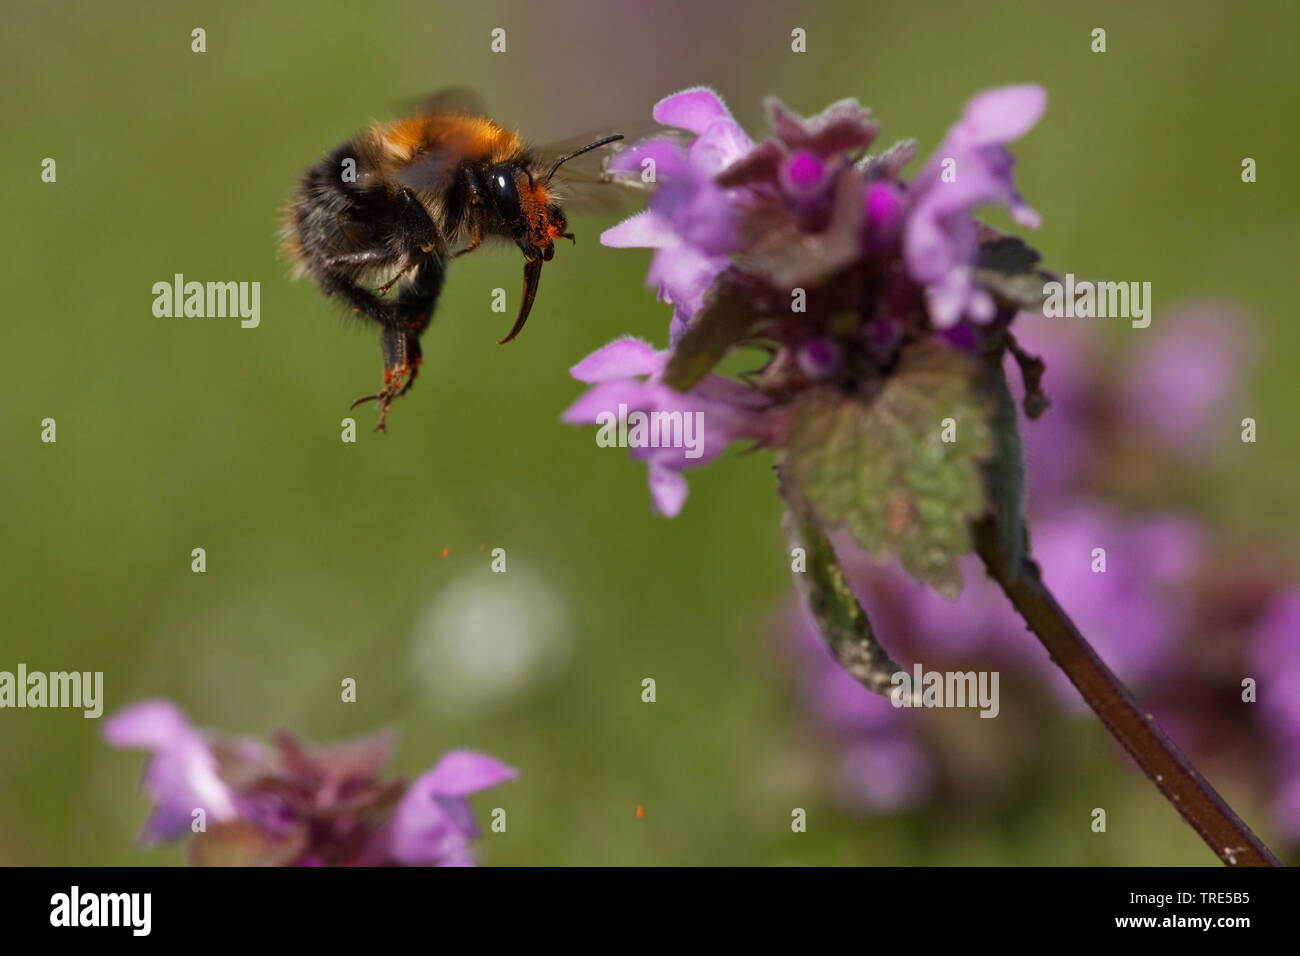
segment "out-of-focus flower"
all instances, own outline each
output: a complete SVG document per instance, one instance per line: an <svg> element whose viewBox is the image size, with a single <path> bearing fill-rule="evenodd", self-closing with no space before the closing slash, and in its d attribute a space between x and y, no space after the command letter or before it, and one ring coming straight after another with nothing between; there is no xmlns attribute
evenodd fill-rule
<svg viewBox="0 0 1300 956"><path fill-rule="evenodd" d="M1231 402L1252 350L1250 329L1237 310L1223 303L1197 302L1171 309L1139 342L1137 352L1124 375L1120 400L1130 426L1158 439L1166 451L1187 458L1197 459L1222 442L1226 434L1226 405Z"/></svg>
<svg viewBox="0 0 1300 956"><path fill-rule="evenodd" d="M1206 555L1205 531L1190 519L1167 516L1123 517L1097 505L1078 503L1036 519L1034 526L1034 552L1045 581L1101 657L1128 684L1139 687L1149 686L1165 673L1176 652L1176 627L1182 623L1180 589L1186 587ZM1045 670L1066 702L1082 707L1082 700L1061 671L1039 654Z"/></svg>
<svg viewBox="0 0 1300 956"><path fill-rule="evenodd" d="M838 765L838 777L835 791L841 800L863 810L879 813L898 812L919 803L928 797L934 786L936 774L933 758L924 743L905 731L883 734L850 743L841 753Z"/></svg>
<svg viewBox="0 0 1300 956"><path fill-rule="evenodd" d="M190 828L194 808L203 808L210 819L221 822L232 820L240 816L235 794L218 775L216 757L203 735L189 724L183 713L170 702L159 700L140 703L109 717L102 728L105 739L115 747L148 749L154 754L146 767L143 786L155 804L141 836L147 843L176 838ZM246 742L240 746L257 748L254 742Z"/></svg>
<svg viewBox="0 0 1300 956"><path fill-rule="evenodd" d="M1276 757L1272 770L1279 789L1274 804L1274 818L1277 825L1290 840L1300 843L1300 587L1277 595L1263 611L1253 629L1248 663L1257 683L1259 726L1272 740Z"/></svg>
<svg viewBox="0 0 1300 956"><path fill-rule="evenodd" d="M465 796L517 777L514 770L489 757L467 751L452 751L409 788L401 779L381 780L379 775L394 750L395 736L387 732L358 740L320 747L304 747L288 734L279 734L271 747L246 739L232 740L195 730L177 706L159 699L130 706L107 719L103 736L113 746L151 750L144 787L155 803L143 835L146 842L178 838L193 828L197 833L190 846L191 860L201 865L473 865L468 846L477 833Z"/></svg>
<svg viewBox="0 0 1300 956"><path fill-rule="evenodd" d="M443 756L434 768L416 780L402 797L393 814L388 854L397 862L413 866L436 865L471 866L475 863L467 848L479 832L466 797L516 778L516 772L498 761L471 751L453 751Z"/></svg>
<svg viewBox="0 0 1300 956"><path fill-rule="evenodd" d="M1300 757L1300 589L1280 594L1262 611L1253 631L1253 639L1249 663L1259 685L1259 705L1265 723L1278 738L1294 744Z"/></svg>
<svg viewBox="0 0 1300 956"><path fill-rule="evenodd" d="M1201 462L1233 436L1231 408L1237 402L1238 388L1253 349L1251 328L1239 310L1222 303L1194 301L1173 306L1133 340L1133 349L1106 361L1099 356L1096 331L1074 321L1024 313L1016 318L1015 335L1023 347L1043 360L1047 369L1043 384L1050 396L1051 410L1022 430L1031 503L1089 493L1108 470L1112 479L1120 476L1110 463L1116 454L1124 456L1133 477L1152 473L1171 457ZM1024 390L1016 375L1008 375L1018 399Z"/></svg>

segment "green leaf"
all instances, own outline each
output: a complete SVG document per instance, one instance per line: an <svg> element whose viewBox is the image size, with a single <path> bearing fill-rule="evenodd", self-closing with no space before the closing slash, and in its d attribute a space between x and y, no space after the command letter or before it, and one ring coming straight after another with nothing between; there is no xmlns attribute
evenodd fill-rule
<svg viewBox="0 0 1300 956"><path fill-rule="evenodd" d="M957 560L972 549L969 522L985 512L987 499L980 466L994 451L989 419L993 405L976 385L977 362L969 356L936 343L922 342L905 351L896 370L873 395L851 395L829 387L806 393L794 406L782 464L786 492L825 529L846 527L865 550L882 559L896 555L907 572L953 598L961 592L961 576ZM955 441L942 441L946 418L955 423Z"/></svg>
<svg viewBox="0 0 1300 956"><path fill-rule="evenodd" d="M844 669L867 688L877 693L889 694L893 686L890 678L900 670L877 639L865 612L850 588L832 545L813 522L791 510L783 521L791 549L803 549L806 566L802 571L795 569L794 578L807 607L828 647Z"/></svg>
<svg viewBox="0 0 1300 956"><path fill-rule="evenodd" d="M1044 284L1052 280L1052 274L1036 267L1041 256L1017 237L999 236L980 243L973 277L991 292L1002 304L1029 311L1040 311L1045 298Z"/></svg>
<svg viewBox="0 0 1300 956"><path fill-rule="evenodd" d="M744 288L724 274L707 293L702 307L675 346L662 376L663 383L679 391L687 391L709 374L731 348L747 336L755 322L755 315L748 295Z"/></svg>

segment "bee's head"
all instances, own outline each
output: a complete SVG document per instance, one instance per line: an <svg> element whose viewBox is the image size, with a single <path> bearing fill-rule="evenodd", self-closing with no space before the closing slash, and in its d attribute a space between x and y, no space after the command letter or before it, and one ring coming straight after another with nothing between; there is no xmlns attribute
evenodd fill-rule
<svg viewBox="0 0 1300 956"><path fill-rule="evenodd" d="M487 189L498 217L508 235L519 247L527 259L541 259L549 261L554 256L554 242L557 237L573 238L566 233L567 223L561 208L549 190L546 182L538 179L522 166L502 165L491 169L487 178Z"/></svg>
<svg viewBox="0 0 1300 956"><path fill-rule="evenodd" d="M563 211L549 191L547 182L537 179L523 166L497 166L488 174L487 189L505 230L522 251L525 257L524 286L519 313L514 326L503 342L508 342L516 336L526 321L537 291L542 263L553 259L555 239L559 237L573 239L572 234L566 232L567 224Z"/></svg>
<svg viewBox="0 0 1300 956"><path fill-rule="evenodd" d="M543 177L535 177L526 163L498 165L490 169L486 188L505 228L524 254L524 285L520 309L514 325L502 343L512 340L525 325L539 285L542 263L553 259L555 238L575 239L567 230L567 219L550 190L550 179L565 161L619 139L622 135L612 135L560 157Z"/></svg>

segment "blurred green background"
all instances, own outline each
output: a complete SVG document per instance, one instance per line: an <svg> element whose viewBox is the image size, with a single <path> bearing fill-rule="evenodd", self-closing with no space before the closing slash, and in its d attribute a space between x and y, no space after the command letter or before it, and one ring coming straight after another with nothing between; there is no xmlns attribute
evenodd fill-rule
<svg viewBox="0 0 1300 956"><path fill-rule="evenodd" d="M358 443L338 438L348 403L380 382L378 339L305 282L291 283L277 249L278 212L305 166L398 103L447 84L476 86L499 115L538 141L647 118L653 101L688 84L714 85L751 132L762 130L762 97L774 93L803 113L852 95L876 110L884 142L916 135L926 156L974 92L1003 83L1037 81L1051 92L1047 117L1016 149L1020 189L1045 219L1035 243L1056 268L1153 282L1157 315L1175 300L1213 293L1253 312L1266 345L1249 387L1261 436L1202 506L1234 531L1295 541L1300 518L1295 486L1295 260L1300 219L1294 124L1300 113L1300 7L1290 2L1232 7L1218 3L954 4L587 3L64 3L6 5L0 60L4 106L0 446L0 668L104 670L108 713L142 697L171 697L200 725L262 736L281 726L320 741L396 724L403 733L396 770L415 776L453 745L479 748L521 768L521 780L475 801L509 810L509 831L480 841L480 859L497 864L1215 863L1198 839L1116 754L1093 721L1061 722L1038 773L995 801L863 821L839 814L825 798L827 763L782 671L774 616L790 589L769 457L735 455L691 475L691 500L674 522L651 516L643 469L557 418L580 390L567 368L624 332L666 343L669 312L642 285L649 253L601 248L607 217L573 216L578 245L557 250L524 336L498 348L511 316L489 311L494 286L518 296L519 254L499 248L456 262L425 344L424 374L376 436L371 408L357 410ZM0 863L179 863L181 848L138 849L140 755L109 750L79 711L0 711ZM244 331L235 319L153 317L151 285L178 272L197 280L261 281L261 328ZM1266 815L1247 783L1210 776L1267 839ZM991 751L1017 732L1002 721L974 721ZM1088 830L1093 806L1109 807L1111 839ZM506 548L509 573L489 574L488 551ZM808 808L809 832L791 834L790 809ZM1107 29L1108 53L1090 53L1090 30ZM489 52L492 28L506 28L508 53ZM1240 183L1244 156L1258 160L1258 183ZM359 701L340 703L342 678L358 680ZM44 417L57 419L58 444L39 441ZM808 53L790 52L792 28L807 29ZM40 182L42 158L57 159L58 183ZM207 549L208 573L190 572L193 547ZM658 703L641 703L642 678L657 680ZM190 52L192 28L207 30L207 53ZM1123 350L1137 334L1097 328Z"/></svg>

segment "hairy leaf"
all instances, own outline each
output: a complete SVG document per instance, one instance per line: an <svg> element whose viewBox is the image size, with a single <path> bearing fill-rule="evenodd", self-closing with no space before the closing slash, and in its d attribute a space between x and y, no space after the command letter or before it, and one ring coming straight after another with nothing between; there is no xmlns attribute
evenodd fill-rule
<svg viewBox="0 0 1300 956"><path fill-rule="evenodd" d="M841 666L858 681L876 693L889 694L892 688L891 677L900 670L877 639L866 614L850 588L831 543L811 521L792 510L786 514L784 525L792 548L803 548L806 558L806 570L794 574L797 586L820 633Z"/></svg>
<svg viewBox="0 0 1300 956"><path fill-rule="evenodd" d="M992 404L976 384L977 362L966 354L926 341L905 351L895 372L871 395L850 395L829 387L806 393L794 407L783 463L786 489L828 529L846 527L865 550L882 559L896 555L907 572L952 598L961 592L959 559L971 549L969 522L987 510L981 466L994 451L990 420ZM954 433L954 441L943 441L945 428Z"/></svg>

